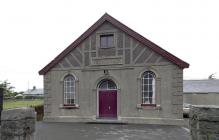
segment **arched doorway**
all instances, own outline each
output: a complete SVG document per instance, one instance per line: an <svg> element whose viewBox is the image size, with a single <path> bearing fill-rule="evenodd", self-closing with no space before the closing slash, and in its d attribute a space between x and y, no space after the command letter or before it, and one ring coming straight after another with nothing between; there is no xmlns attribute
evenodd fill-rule
<svg viewBox="0 0 219 140"><path fill-rule="evenodd" d="M98 85L98 89L99 105L99 117L102 118L117 118L117 87L115 83L111 80L107 79L105 79L101 81L100 82Z"/></svg>

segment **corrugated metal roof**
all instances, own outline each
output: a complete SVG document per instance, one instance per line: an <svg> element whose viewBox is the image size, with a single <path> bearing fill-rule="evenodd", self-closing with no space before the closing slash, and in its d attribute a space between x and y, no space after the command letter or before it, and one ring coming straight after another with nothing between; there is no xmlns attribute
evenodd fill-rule
<svg viewBox="0 0 219 140"><path fill-rule="evenodd" d="M197 93L219 93L219 79L207 79L205 80L184 80L183 83L183 92L188 93L188 92Z"/></svg>

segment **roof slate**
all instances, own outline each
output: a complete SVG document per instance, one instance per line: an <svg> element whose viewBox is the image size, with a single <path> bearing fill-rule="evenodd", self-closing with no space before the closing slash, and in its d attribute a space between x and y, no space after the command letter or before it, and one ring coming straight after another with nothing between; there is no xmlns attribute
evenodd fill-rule
<svg viewBox="0 0 219 140"><path fill-rule="evenodd" d="M183 83L183 92L186 93L219 93L219 79L207 79L205 80L184 80Z"/></svg>
<svg viewBox="0 0 219 140"><path fill-rule="evenodd" d="M168 52L149 40L139 34L122 23L111 16L108 14L106 13L95 23L86 31L78 38L71 44L62 52L53 60L47 65L42 69L39 72L40 75L44 75L60 61L76 47L89 36L99 27L106 21L110 22L110 23L116 27L129 35L134 38L138 41L144 45L148 47L159 54L165 58L178 66L183 69L184 68L188 68L189 66L190 65L172 54Z"/></svg>
<svg viewBox="0 0 219 140"><path fill-rule="evenodd" d="M33 89L35 90L31 89L26 91L22 94L26 95L24 94L33 95L42 94L43 95L44 94L43 89Z"/></svg>

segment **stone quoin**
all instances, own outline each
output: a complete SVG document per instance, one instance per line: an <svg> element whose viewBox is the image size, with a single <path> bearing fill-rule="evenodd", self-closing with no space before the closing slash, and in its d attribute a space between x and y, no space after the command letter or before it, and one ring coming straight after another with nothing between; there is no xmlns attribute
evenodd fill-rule
<svg viewBox="0 0 219 140"><path fill-rule="evenodd" d="M114 121L132 123L165 124L175 125L183 123L183 114L182 110L183 98L183 69L189 67L189 64L178 58L147 39L106 13L103 16L45 67L39 71L39 74L44 76L44 92L45 96L44 105L44 120L56 122L71 122Z"/></svg>

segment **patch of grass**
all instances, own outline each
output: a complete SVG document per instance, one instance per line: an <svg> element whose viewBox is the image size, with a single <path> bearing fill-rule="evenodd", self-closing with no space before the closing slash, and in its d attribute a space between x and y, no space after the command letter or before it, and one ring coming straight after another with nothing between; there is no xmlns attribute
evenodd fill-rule
<svg viewBox="0 0 219 140"><path fill-rule="evenodd" d="M41 99L36 99L34 100L4 100L3 103L3 109L10 109L22 107L28 107L41 105L43 104L43 100Z"/></svg>

